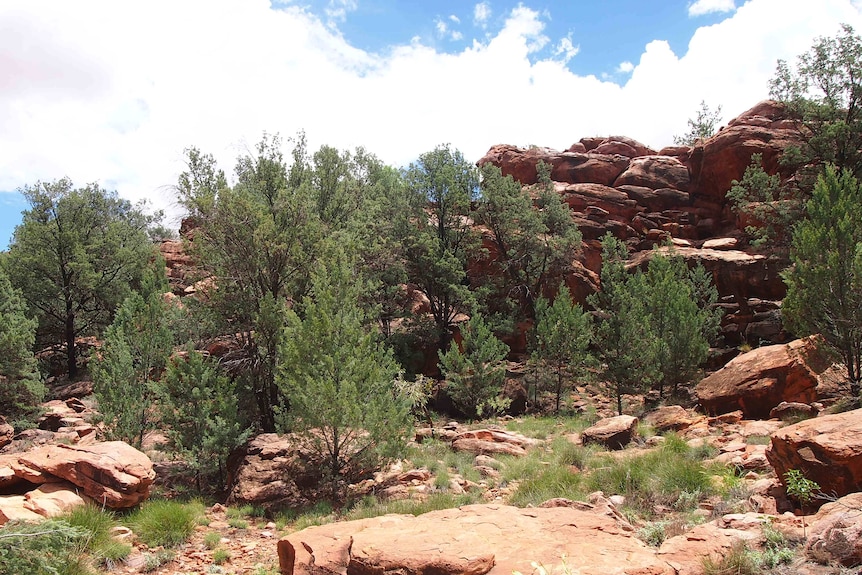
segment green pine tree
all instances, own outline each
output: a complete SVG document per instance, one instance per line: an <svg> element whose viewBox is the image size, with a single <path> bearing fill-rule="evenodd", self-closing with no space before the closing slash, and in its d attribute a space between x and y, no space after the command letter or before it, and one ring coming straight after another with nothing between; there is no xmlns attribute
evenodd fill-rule
<svg viewBox="0 0 862 575"><path fill-rule="evenodd" d="M567 380L576 376L589 360L588 348L592 339L591 315L572 300L568 288L562 284L551 305L544 297L539 299L536 306L537 322L535 328L535 342L532 356L532 360L550 367L554 375L552 388L555 396L555 410L559 412L562 394Z"/></svg>
<svg viewBox="0 0 862 575"><path fill-rule="evenodd" d="M439 354L441 370L447 382L447 392L455 405L461 412L468 416L486 417L502 413L508 406L508 402L500 398L505 377L505 358L509 351L509 347L494 336L490 328L479 313L474 313L468 322L461 326L462 343L461 349L453 339L447 352Z"/></svg>
<svg viewBox="0 0 862 575"><path fill-rule="evenodd" d="M789 290L781 308L790 328L798 334L820 334L828 344L840 354L846 369L853 397L859 396L862 377L862 186L849 170L839 170L828 165L825 172L819 177L811 198L806 205L807 219L800 221L794 230L791 253L792 266L782 275Z"/></svg>
<svg viewBox="0 0 862 575"><path fill-rule="evenodd" d="M354 266L343 253L336 252L313 273L311 293L302 302L302 318L292 310L287 311L287 325L281 349L281 366L277 380L284 395L290 399L290 410L281 414L280 429L301 433L318 454L331 482L333 497L340 497L342 482L360 477L376 469L385 461L400 454L404 447L403 439L410 422L409 403L395 392L394 381L399 371L391 353L378 342L376 335L368 326L368 318L358 305L359 291L354 275Z"/></svg>
<svg viewBox="0 0 862 575"><path fill-rule="evenodd" d="M44 398L46 390L38 371L32 349L35 337L36 321L27 317L25 303L19 292L13 288L4 269L0 266L0 351L0 410L0 414L9 418L16 428L29 425L38 413L38 405Z"/></svg>

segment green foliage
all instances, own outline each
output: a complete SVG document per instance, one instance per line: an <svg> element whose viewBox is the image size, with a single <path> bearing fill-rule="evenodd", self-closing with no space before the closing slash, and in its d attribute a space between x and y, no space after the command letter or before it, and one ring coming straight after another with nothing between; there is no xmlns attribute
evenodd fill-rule
<svg viewBox="0 0 862 575"><path fill-rule="evenodd" d="M231 555L229 551L225 549L216 549L213 553L212 560L215 565L221 565L229 561L231 557Z"/></svg>
<svg viewBox="0 0 862 575"><path fill-rule="evenodd" d="M396 395L393 383L398 370L390 352L381 346L366 326L366 317L357 304L358 294L351 262L344 254L334 253L327 267L321 266L314 275L311 295L303 300L304 319L291 310L287 313L288 322L282 349L282 365L278 382L290 402L291 408L282 422L283 428L303 433L322 460L333 486L333 496L339 495L341 479L355 478L374 469L403 450L402 436L409 426L409 404L401 397Z"/></svg>
<svg viewBox="0 0 862 575"><path fill-rule="evenodd" d="M62 520L49 520L39 523L28 523L10 522L0 527L0 572L12 574L53 575L84 575L90 573L82 568L82 564L79 560L79 554L85 547L88 533L85 529L74 527Z"/></svg>
<svg viewBox="0 0 862 575"><path fill-rule="evenodd" d="M219 490L224 487L227 470L226 466L228 455L248 438L251 430L244 427L238 411L238 398L235 385L220 369L217 363L202 353L188 347L185 353L174 357L168 364L167 369L160 381L155 384L155 391L159 401L160 418L170 438L172 449L194 470L198 492L202 487L202 479L207 479L206 484L210 486L212 479Z"/></svg>
<svg viewBox="0 0 862 575"><path fill-rule="evenodd" d="M197 506L168 500L152 500L146 502L129 517L128 522L138 538L149 547L163 546L167 548L177 547L187 541L194 531L197 517L201 511Z"/></svg>
<svg viewBox="0 0 862 575"><path fill-rule="evenodd" d="M832 37L819 37L807 52L799 56L794 70L784 61L779 60L775 76L770 83L771 96L786 104L803 125L803 131L809 135L799 153L798 164L818 167L828 163L834 164L839 170L848 169L856 177L862 177L862 105L862 40L849 25L843 24L839 33ZM810 183L803 182L803 187L809 190L816 174L804 169L802 176L808 176Z"/></svg>
<svg viewBox="0 0 862 575"><path fill-rule="evenodd" d="M155 399L154 382L161 376L173 347L174 337L171 328L171 315L176 309L164 301L159 293L153 291L146 296L134 292L121 305L112 324L107 328L101 358L93 368L94 393L105 421L108 437L123 440L140 449L145 434L153 428L155 413L153 405Z"/></svg>
<svg viewBox="0 0 862 575"><path fill-rule="evenodd" d="M0 354L0 412L12 421L19 420L33 421L37 414L37 406L44 398L46 389L37 370L36 363L32 350L35 337L36 321L27 317L25 303L19 292L13 288L5 271L0 266L0 350L4 350Z"/></svg>
<svg viewBox="0 0 862 575"><path fill-rule="evenodd" d="M598 356L603 365L603 376L608 382L609 395L616 398L618 413L622 414L622 395L644 390L659 379L658 360L659 341L649 320L646 287L642 273L629 275L624 266L629 253L624 243L610 234L606 234L602 242L601 291L590 296L588 301L597 310L598 318L594 332Z"/></svg>
<svg viewBox="0 0 862 575"><path fill-rule="evenodd" d="M787 245L793 223L802 215L802 204L798 190L791 185L782 185L779 174L770 175L763 168L761 154L753 154L741 181L733 180L731 189L727 193L727 198L731 203L733 211L747 223L745 230L752 245L759 247L779 245Z"/></svg>
<svg viewBox="0 0 862 575"><path fill-rule="evenodd" d="M480 496L475 493L468 493L456 495L448 493L433 493L421 500L413 499L382 501L374 497L363 498L358 504L345 514L343 520L355 520L376 517L388 514L410 514L416 516L433 511L454 508L479 502Z"/></svg>
<svg viewBox="0 0 862 575"><path fill-rule="evenodd" d="M447 350L450 335L449 331L456 315L469 311L473 305L473 297L467 285L466 269L468 258L477 248L477 236L471 225L471 203L477 197L478 179L475 166L466 159L460 151L454 150L447 145L442 145L429 152L422 154L416 163L411 164L404 174L410 205L409 211L403 215L408 220L401 228L408 279L427 297L436 328L439 350Z"/></svg>
<svg viewBox="0 0 862 575"><path fill-rule="evenodd" d="M791 257L793 265L782 275L789 290L781 310L791 328L799 334L820 334L827 343L839 353L844 363L853 396L858 396L862 379L862 188L850 171L827 166L824 173L819 177L811 198L806 205L807 219L800 221L794 230Z"/></svg>
<svg viewBox="0 0 862 575"><path fill-rule="evenodd" d="M803 506L810 502L816 492L820 490L820 486L815 482L806 478L799 469L791 469L785 473L783 477L788 496L792 497L802 504Z"/></svg>
<svg viewBox="0 0 862 575"><path fill-rule="evenodd" d="M722 555L717 559L711 555L702 559L702 566L704 575L758 575L762 572L757 560L743 540L736 540L729 551Z"/></svg>
<svg viewBox="0 0 862 575"><path fill-rule="evenodd" d="M188 171L180 176L178 191L182 202L195 217L199 225L190 249L204 275L213 275L217 289L211 290L198 313L212 318L211 336L231 334L237 349L223 363L230 374L244 382L249 396L240 398L241 410L256 419L262 430L275 431L275 412L283 403L275 378L285 314L284 301L291 297L297 300L306 292L311 265L319 253L317 247L323 231L313 203L304 135L299 134L293 152L294 163L289 167L283 160L280 138L265 135L252 154L238 158L235 170L238 183L230 187L212 157L194 149L188 150Z"/></svg>
<svg viewBox="0 0 862 575"><path fill-rule="evenodd" d="M638 530L638 537L648 545L654 547L660 547L667 537L666 529L668 524L666 521L657 521L648 523Z"/></svg>
<svg viewBox="0 0 862 575"><path fill-rule="evenodd" d="M585 494L583 487L583 477L577 472L567 466L559 465L551 465L541 470L536 476L528 478L520 482L510 501L512 505L524 507L528 505L538 505L552 498L563 497L571 499L581 499Z"/></svg>
<svg viewBox="0 0 862 575"><path fill-rule="evenodd" d="M717 131L717 127L722 118L722 109L720 105L714 110L710 109L705 100L701 101L699 110L697 110L695 118L688 120L688 132L682 136L673 136L673 143L678 146L693 146L709 138Z"/></svg>
<svg viewBox="0 0 862 575"><path fill-rule="evenodd" d="M645 291L641 294L645 301L651 330L656 338L656 364L660 397L668 385L675 392L679 384L690 381L696 374L699 366L706 360L710 343L718 333L722 310L714 305L719 297L709 275L700 264L690 270L682 258L674 255L672 249L667 255L656 250L653 254L644 277Z"/></svg>
<svg viewBox="0 0 862 575"><path fill-rule="evenodd" d="M550 166L541 161L538 166L539 182L531 192L538 197L535 204L530 193L510 176L503 177L500 168L488 162L481 169L481 195L476 210L476 219L490 230L493 247L487 257L489 266L498 271L488 275L487 279L491 284L487 307L510 320L518 321L535 317L536 296L549 291L551 281L557 281L569 271L581 244L581 236L568 208L554 189L550 176Z"/></svg>
<svg viewBox="0 0 862 575"><path fill-rule="evenodd" d="M204 545L209 549L214 549L220 545L222 537L220 533L215 531L210 531L205 534L204 539Z"/></svg>
<svg viewBox="0 0 862 575"><path fill-rule="evenodd" d="M474 313L468 322L461 325L462 344L463 352L459 347L456 341L452 342L448 351L440 354L440 368L447 381L447 392L456 407L467 416L475 416L481 418L500 413L507 407L506 402L499 398L505 377L505 365L504 360L509 350L508 346L495 337L491 330L479 313Z"/></svg>
<svg viewBox="0 0 862 575"><path fill-rule="evenodd" d="M111 323L115 310L131 291L139 287L142 276L154 254L154 248L147 234L147 229L162 216L145 216L142 204L134 206L95 184L75 189L69 179L63 179L50 183L41 182L21 189L31 208L23 213L23 221L15 230L6 262L10 280L22 293L31 311L38 318L40 341L65 343L69 376L73 379L77 374L75 338L95 334Z"/></svg>
<svg viewBox="0 0 862 575"><path fill-rule="evenodd" d="M555 397L555 411L559 412L565 380L578 376L590 359L588 348L592 339L591 316L572 300L568 288L562 284L552 305L541 297L536 306L535 344L532 353L532 359L540 364L549 367L555 376L552 387Z"/></svg>

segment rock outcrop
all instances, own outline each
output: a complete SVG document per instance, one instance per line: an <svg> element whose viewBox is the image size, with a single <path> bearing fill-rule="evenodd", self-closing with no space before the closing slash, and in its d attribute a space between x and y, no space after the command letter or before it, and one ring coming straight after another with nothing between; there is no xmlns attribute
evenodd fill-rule
<svg viewBox="0 0 862 575"><path fill-rule="evenodd" d="M149 490L155 478L152 462L146 455L123 442L115 441L86 445L47 445L19 454L4 457L0 464L7 469L0 469L0 477L4 477L2 485L12 486L24 481L37 485L66 481L75 486L84 494L99 504L114 509L128 508L138 504L149 496Z"/></svg>
<svg viewBox="0 0 862 575"><path fill-rule="evenodd" d="M806 556L820 563L838 563L848 567L862 564L862 493L854 493L824 505L810 521L811 525L805 547Z"/></svg>
<svg viewBox="0 0 862 575"><path fill-rule="evenodd" d="M809 359L817 354L815 342L810 339L792 341L788 344L768 346L752 350L733 359L721 369L701 380L695 387L695 394L703 409L712 415L741 410L747 419L768 418L771 410L783 402L811 403L816 400L817 374L808 363L817 363Z"/></svg>
<svg viewBox="0 0 862 575"><path fill-rule="evenodd" d="M771 443L766 452L766 456L779 478L783 478L785 473L792 469L800 470L806 478L818 483L823 493L840 497L862 489L862 408L848 412L818 417L787 426L772 434Z"/></svg>
<svg viewBox="0 0 862 575"><path fill-rule="evenodd" d="M631 442L636 434L638 422L638 418L627 415L620 415L613 417L604 419L584 430L581 434L581 439L584 444L591 443L597 443L609 449L622 449Z"/></svg>
<svg viewBox="0 0 862 575"><path fill-rule="evenodd" d="M617 518L586 508L563 507L523 509L502 505L472 505L459 508L432 512L416 517L408 515L393 515L308 528L281 539L277 545L281 571L286 575L310 575L313 565L314 573L354 573L363 575L404 573L446 575L510 575L514 572L532 573L534 564L540 564L550 572L557 572L565 564L571 571L586 575L604 575L611 573L674 575L674 569L624 527Z"/></svg>

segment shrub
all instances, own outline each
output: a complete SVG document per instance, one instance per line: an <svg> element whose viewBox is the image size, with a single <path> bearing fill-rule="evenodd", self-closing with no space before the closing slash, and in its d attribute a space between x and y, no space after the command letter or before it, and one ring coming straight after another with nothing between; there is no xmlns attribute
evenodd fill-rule
<svg viewBox="0 0 862 575"><path fill-rule="evenodd" d="M0 527L0 573L38 575L67 575L89 573L79 556L85 547L89 533L85 529L71 526L68 522L60 520L49 520L36 524L9 522Z"/></svg>
<svg viewBox="0 0 862 575"><path fill-rule="evenodd" d="M225 549L216 549L213 553L212 559L214 564L221 565L225 563L229 560L231 556L229 551Z"/></svg>
<svg viewBox="0 0 862 575"><path fill-rule="evenodd" d="M760 567L744 541L738 540L733 543L730 550L718 559L711 556L705 557L702 561L702 566L704 575L758 575L761 571Z"/></svg>
<svg viewBox="0 0 862 575"><path fill-rule="evenodd" d="M221 541L221 537L220 533L214 531L210 531L205 534L203 542L206 547L211 550L217 548Z"/></svg>
<svg viewBox="0 0 862 575"><path fill-rule="evenodd" d="M154 500L146 503L131 516L129 521L135 533L145 544L151 547L163 546L168 548L178 546L188 540L194 531L196 523L196 517L199 513L195 506L167 500Z"/></svg>

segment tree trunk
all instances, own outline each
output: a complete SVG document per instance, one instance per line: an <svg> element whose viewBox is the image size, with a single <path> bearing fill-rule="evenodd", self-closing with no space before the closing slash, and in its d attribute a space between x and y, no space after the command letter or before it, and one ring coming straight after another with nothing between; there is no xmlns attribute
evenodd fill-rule
<svg viewBox="0 0 862 575"><path fill-rule="evenodd" d="M65 336L67 359L67 368L69 380L73 380L77 375L78 371L77 367L77 363L75 339L75 318L74 314L71 310L71 302L67 302L67 309L65 327Z"/></svg>

